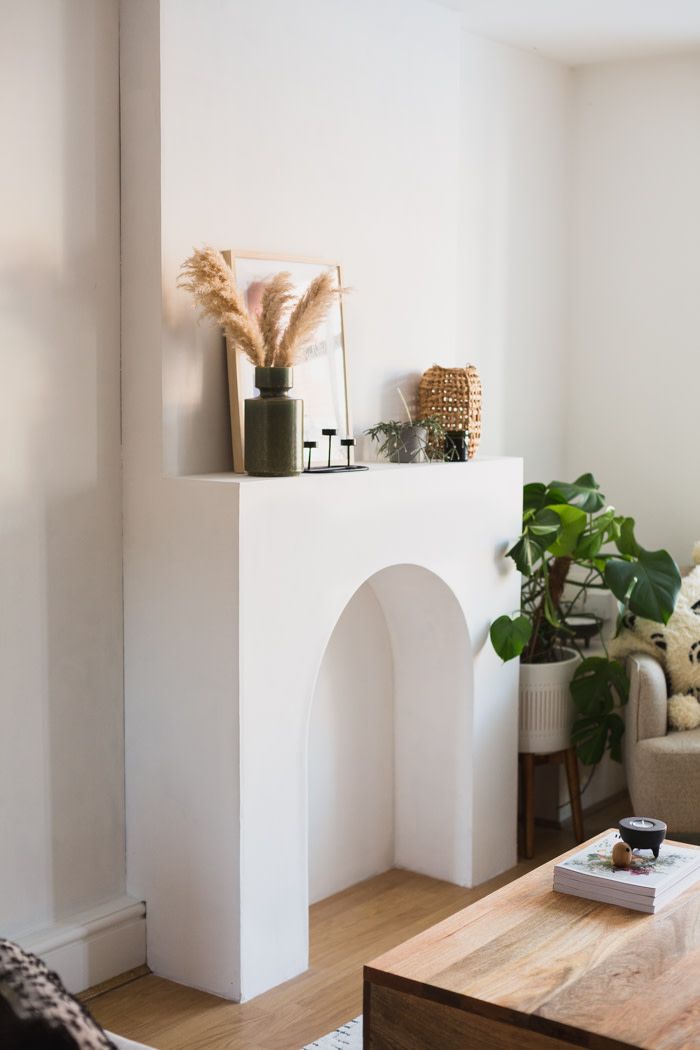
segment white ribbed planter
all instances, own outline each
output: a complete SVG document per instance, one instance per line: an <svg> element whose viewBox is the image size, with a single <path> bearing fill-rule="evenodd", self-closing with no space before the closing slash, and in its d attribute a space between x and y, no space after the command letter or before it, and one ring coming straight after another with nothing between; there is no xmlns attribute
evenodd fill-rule
<svg viewBox="0 0 700 1050"><path fill-rule="evenodd" d="M538 664L520 664L519 737L519 753L545 754L563 750L571 746L571 732L574 710L569 688L570 681L580 658L574 650L564 649L571 657L558 662Z"/></svg>

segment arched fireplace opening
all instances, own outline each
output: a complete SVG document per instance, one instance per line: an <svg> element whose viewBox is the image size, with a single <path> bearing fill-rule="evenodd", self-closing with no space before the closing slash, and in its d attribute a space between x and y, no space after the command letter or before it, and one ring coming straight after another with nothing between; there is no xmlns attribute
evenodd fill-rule
<svg viewBox="0 0 700 1050"><path fill-rule="evenodd" d="M473 664L470 637L462 608L448 585L433 572L417 565L403 564L381 569L355 591L331 631L317 677L310 708L307 757L308 801L309 899L313 902L395 865L467 886L470 880L472 807L470 765L473 712Z"/></svg>

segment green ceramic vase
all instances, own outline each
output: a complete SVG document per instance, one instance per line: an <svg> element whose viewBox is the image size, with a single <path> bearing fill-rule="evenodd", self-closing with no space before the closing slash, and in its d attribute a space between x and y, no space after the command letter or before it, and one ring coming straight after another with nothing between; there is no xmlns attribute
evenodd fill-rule
<svg viewBox="0 0 700 1050"><path fill-rule="evenodd" d="M293 384L293 369L284 367L255 367L255 384L261 393L259 397L246 399L244 414L245 469L248 474L256 476L292 476L300 474L303 469L303 400L288 397L288 392Z"/></svg>

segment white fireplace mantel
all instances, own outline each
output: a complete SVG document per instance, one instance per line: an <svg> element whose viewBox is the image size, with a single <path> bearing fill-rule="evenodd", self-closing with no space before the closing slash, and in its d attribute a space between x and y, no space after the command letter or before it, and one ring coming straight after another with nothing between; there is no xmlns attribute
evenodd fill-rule
<svg viewBox="0 0 700 1050"><path fill-rule="evenodd" d="M316 678L332 630L355 592L369 580L385 612L393 652L395 701L395 863L465 885L477 884L515 863L517 717L517 665L502 665L487 640L490 621L518 606L518 575L502 555L520 525L522 466L517 459L478 459L469 463L372 467L368 472L272 480L223 475L168 479L134 494L125 543L125 589L128 891L147 902L148 962L158 974L235 999L252 997L304 970L308 963L307 751L309 716Z"/></svg>

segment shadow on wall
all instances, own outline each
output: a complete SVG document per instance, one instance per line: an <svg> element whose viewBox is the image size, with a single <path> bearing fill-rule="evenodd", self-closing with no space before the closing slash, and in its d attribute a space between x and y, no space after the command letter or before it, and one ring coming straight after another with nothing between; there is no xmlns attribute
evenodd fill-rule
<svg viewBox="0 0 700 1050"><path fill-rule="evenodd" d="M163 288L163 382L162 387L163 409L163 471L166 475L179 476L204 473L227 472L233 469L225 339L218 326L198 317L189 294L176 288L176 277L174 273L171 287Z"/></svg>
<svg viewBox="0 0 700 1050"><path fill-rule="evenodd" d="M0 275L7 348L11 353L2 394L3 447L12 450L1 471L4 525L3 554L9 571L2 576L12 601L2 619L7 654L2 663L3 695L9 706L8 761L0 773L1 797L9 786L10 809L3 826L16 859L15 874L3 891L1 922L22 932L124 892L124 833L119 356L118 5L98 7L89 0L74 0L44 12L39 31L31 4L12 23L21 39L32 40L31 62L42 62L49 41L52 60L41 67L46 81L36 87L40 101L49 96L58 128L56 168L31 172L5 231L13 260ZM39 179L47 197L40 203L48 221L41 240L23 237L24 212L32 208ZM26 149L49 136L46 128L28 121Z"/></svg>
<svg viewBox="0 0 700 1050"><path fill-rule="evenodd" d="M315 902L392 866L394 857L394 696L391 644L384 612L370 584L364 584L350 600L334 629L323 658L314 691L309 733L309 901Z"/></svg>
<svg viewBox="0 0 700 1050"><path fill-rule="evenodd" d="M382 382L380 390L381 420L386 421L391 420L406 421L406 409L402 402L399 390L407 402L412 418L417 419L420 414L418 398L418 387L422 372L401 372L394 373ZM365 433L356 433L358 461L374 462L377 458L377 445ZM352 398L352 356L349 356L349 390ZM353 405L351 400L351 415L354 419ZM372 425L381 421L376 419Z"/></svg>

